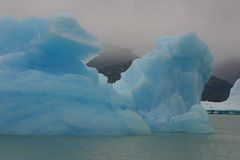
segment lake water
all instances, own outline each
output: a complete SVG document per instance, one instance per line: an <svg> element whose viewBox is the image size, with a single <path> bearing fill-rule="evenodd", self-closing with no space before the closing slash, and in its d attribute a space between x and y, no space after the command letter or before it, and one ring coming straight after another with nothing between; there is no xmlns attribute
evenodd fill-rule
<svg viewBox="0 0 240 160"><path fill-rule="evenodd" d="M148 136L128 136L116 137L112 136L104 137L91 137L57 136L0 136L0 160L240 160L240 115L210 115L211 124L215 131L213 134L209 135L165 133Z"/></svg>

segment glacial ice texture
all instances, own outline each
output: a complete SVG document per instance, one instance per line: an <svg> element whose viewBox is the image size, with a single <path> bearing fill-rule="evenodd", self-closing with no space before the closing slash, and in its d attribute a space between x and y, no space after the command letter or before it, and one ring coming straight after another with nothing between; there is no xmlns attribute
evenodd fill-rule
<svg viewBox="0 0 240 160"><path fill-rule="evenodd" d="M10 18L5 18L0 21L0 122L0 134L22 134L45 135L126 135L147 134L151 133L149 128L143 119L135 112L127 109L122 111L121 107L126 105L121 98L106 81L105 77L99 75L95 69L87 67L84 62L89 58L98 54L101 50L101 46L97 39L82 28L74 19L67 15L56 15L45 20L36 18L26 19L20 22Z"/></svg>
<svg viewBox="0 0 240 160"><path fill-rule="evenodd" d="M98 40L84 29L70 15L54 15L47 19L29 18L19 21L9 17L0 19L0 134L61 135L134 135L149 134L153 131L172 131L202 133L207 133L212 130L208 125L208 116L199 103L204 84L206 83L211 73L212 65L212 56L206 45L192 33L185 34L178 37L162 37L157 40L156 48L140 59L135 60L127 72L122 75L122 79L113 85L107 84L105 77L98 74L96 70L85 65L87 61L101 52L102 48Z"/></svg>
<svg viewBox="0 0 240 160"><path fill-rule="evenodd" d="M161 37L157 39L156 46L153 50L146 54L143 58L135 60L130 68L126 72L122 74L122 78L114 84L114 89L120 94L133 110L137 112L143 117L150 127L152 131L172 131L195 132L201 132L206 133L212 131L208 124L208 117L206 112L199 103L204 86L212 72L212 62L213 58L206 44L200 40L198 38L195 33L188 33L177 37Z"/></svg>

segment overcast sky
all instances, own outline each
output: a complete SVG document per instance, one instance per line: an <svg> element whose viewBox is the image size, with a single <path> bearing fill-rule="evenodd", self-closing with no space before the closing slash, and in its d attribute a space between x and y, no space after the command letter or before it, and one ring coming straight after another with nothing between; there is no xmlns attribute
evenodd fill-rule
<svg viewBox="0 0 240 160"><path fill-rule="evenodd" d="M117 44L117 45L132 48L135 54L142 54L148 51L154 46L154 42L157 37L161 35L175 35L190 31L196 32L204 40L209 44L210 49L214 52L216 60L220 61L230 56L240 56L240 0L0 0L0 16L10 15L18 18L22 18L28 16L37 16L46 17L53 13L62 12L66 12L70 13L77 18L81 25L87 30L98 37L101 42Z"/></svg>

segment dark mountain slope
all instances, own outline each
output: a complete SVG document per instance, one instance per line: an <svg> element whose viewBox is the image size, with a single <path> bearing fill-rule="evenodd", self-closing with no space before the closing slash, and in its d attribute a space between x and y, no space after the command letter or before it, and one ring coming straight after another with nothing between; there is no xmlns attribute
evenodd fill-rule
<svg viewBox="0 0 240 160"><path fill-rule="evenodd" d="M230 89L231 89L233 85L226 81L221 79L214 76L212 76L209 80L207 84L206 84L202 95L202 99L203 101L207 101L220 102L225 100L229 97Z"/></svg>
<svg viewBox="0 0 240 160"><path fill-rule="evenodd" d="M220 78L225 80L232 84L234 84L236 80L240 78L240 56L238 57L234 57L227 59L224 61L220 63L217 63L214 70L214 75L215 75Z"/></svg>

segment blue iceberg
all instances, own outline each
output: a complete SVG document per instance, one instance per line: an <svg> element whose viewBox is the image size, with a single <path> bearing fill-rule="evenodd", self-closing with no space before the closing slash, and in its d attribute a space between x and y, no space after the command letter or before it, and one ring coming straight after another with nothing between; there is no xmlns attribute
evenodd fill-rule
<svg viewBox="0 0 240 160"><path fill-rule="evenodd" d="M206 112L201 106L195 104L200 104L201 96L205 84L208 80L212 72L212 65L213 57L206 44L200 40L198 38L195 33L187 33L177 37L164 36L157 39L156 48L155 48L140 59L135 60L130 68L126 72L122 74L122 78L114 84L114 88L123 98L131 108L130 109L135 111L143 117L150 127L152 131L171 131L198 132L207 133L212 131L208 124L208 117Z"/></svg>
<svg viewBox="0 0 240 160"><path fill-rule="evenodd" d="M101 53L102 47L97 38L86 31L71 16L64 14L60 14L44 19L31 17L20 21L7 17L0 19L0 134L43 135L137 135L150 134L155 131L169 131L203 133L210 133L211 129L208 124L208 117L205 110L200 105L200 99L203 88L211 73L212 67L212 56L206 45L192 33L185 34L178 37L162 37L157 40L156 48L142 58L135 60L127 72L122 74L122 79L113 85L107 83L107 79L94 69L87 66L85 62Z"/></svg>
<svg viewBox="0 0 240 160"><path fill-rule="evenodd" d="M110 85L107 84L106 78L98 74L96 70L88 67L84 63L87 59L97 55L102 49L100 44L96 38L87 32L72 18L67 15L57 15L45 20L34 18L26 19L20 22L10 18L1 19L0 26L2 27L0 47L0 113L0 134L8 134L59 135L126 135L147 134L151 133L149 128L143 119L136 113L130 110L121 110L122 106L126 105Z"/></svg>

